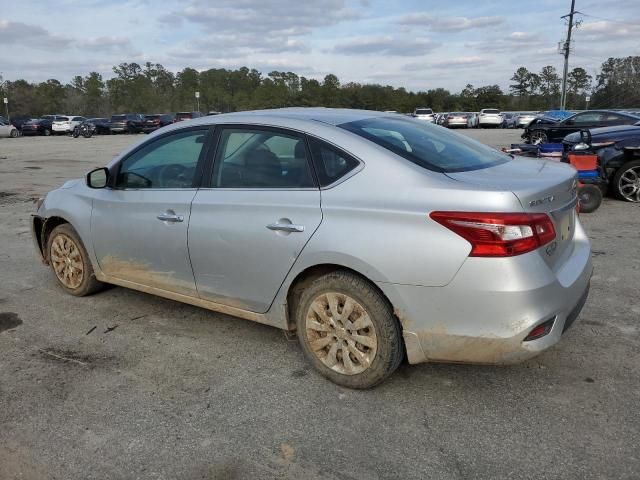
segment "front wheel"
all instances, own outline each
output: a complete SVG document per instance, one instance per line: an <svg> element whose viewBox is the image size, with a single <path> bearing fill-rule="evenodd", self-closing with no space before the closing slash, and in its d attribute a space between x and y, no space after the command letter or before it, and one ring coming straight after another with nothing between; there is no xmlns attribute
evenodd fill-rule
<svg viewBox="0 0 640 480"><path fill-rule="evenodd" d="M43 132L44 136L50 136L52 134L51 130L50 130L46 128L45 128Z"/></svg>
<svg viewBox="0 0 640 480"><path fill-rule="evenodd" d="M53 229L47 240L47 258L59 284L67 293L76 296L85 296L100 290L104 284L96 279L93 268L83 244L74 228L69 224L61 224Z"/></svg>
<svg viewBox="0 0 640 480"><path fill-rule="evenodd" d="M17 138L19 135L19 133L17 129L12 129L10 133L10 137L13 138Z"/></svg>
<svg viewBox="0 0 640 480"><path fill-rule="evenodd" d="M613 178L613 182L614 192L618 198L632 202L640 202L640 160L635 160L626 163L617 170Z"/></svg>
<svg viewBox="0 0 640 480"><path fill-rule="evenodd" d="M405 355L400 328L389 304L380 292L367 281L350 272L336 271L315 279L303 292L295 310L295 316L298 335L302 350L309 361L321 374L337 384L350 388L363 389L375 386L391 375L397 369Z"/></svg>
<svg viewBox="0 0 640 480"><path fill-rule="evenodd" d="M535 130L530 133L530 143L534 145L548 143L548 138L545 132L540 130Z"/></svg>

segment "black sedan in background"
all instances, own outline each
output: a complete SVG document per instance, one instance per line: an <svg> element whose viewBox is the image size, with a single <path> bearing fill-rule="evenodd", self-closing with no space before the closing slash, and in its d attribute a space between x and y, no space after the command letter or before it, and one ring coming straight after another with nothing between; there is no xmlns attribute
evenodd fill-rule
<svg viewBox="0 0 640 480"><path fill-rule="evenodd" d="M21 131L23 135L43 135L47 136L51 135L52 131L52 120L48 118L41 118L37 119L32 119L27 121L23 123Z"/></svg>
<svg viewBox="0 0 640 480"><path fill-rule="evenodd" d="M160 128L170 124L174 123L175 117L173 114L154 114L150 115L144 115L144 123L142 129L143 133L150 133Z"/></svg>
<svg viewBox="0 0 640 480"><path fill-rule="evenodd" d="M640 121L640 116L624 112L609 111L603 110L591 110L575 114L565 119L561 120L552 119L548 117L541 117L533 120L524 130L522 137L527 143L537 144L542 143L560 143L566 135L586 129L624 125L632 125Z"/></svg>
<svg viewBox="0 0 640 480"><path fill-rule="evenodd" d="M592 153L597 155L599 165L603 170L612 191L620 199L633 202L640 202L640 121L636 124L592 129L574 133L566 136L563 142L563 157L566 161L568 153Z"/></svg>
<svg viewBox="0 0 640 480"><path fill-rule="evenodd" d="M95 129L95 134L111 134L110 127L111 123L109 118L89 118L84 122L94 125Z"/></svg>
<svg viewBox="0 0 640 480"><path fill-rule="evenodd" d="M142 131L144 124L144 116L141 114L129 114L112 115L110 122L110 133L138 133Z"/></svg>

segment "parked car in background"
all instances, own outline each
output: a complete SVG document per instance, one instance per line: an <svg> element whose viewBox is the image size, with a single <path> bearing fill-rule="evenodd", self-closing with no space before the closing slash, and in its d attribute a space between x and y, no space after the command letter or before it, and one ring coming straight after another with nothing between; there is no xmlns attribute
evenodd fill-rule
<svg viewBox="0 0 640 480"><path fill-rule="evenodd" d="M201 112L197 112L195 111L193 112L177 112L175 115L174 123L177 122L203 117L204 116Z"/></svg>
<svg viewBox="0 0 640 480"><path fill-rule="evenodd" d="M109 118L98 117L94 118L89 118L84 122L92 124L95 127L94 132L96 134L110 134L111 132L110 128L111 122Z"/></svg>
<svg viewBox="0 0 640 480"><path fill-rule="evenodd" d="M52 131L52 120L49 118L41 118L37 119L32 119L25 122L22 126L22 135L42 135L47 136L51 135Z"/></svg>
<svg viewBox="0 0 640 480"><path fill-rule="evenodd" d="M79 116L58 116L52 123L52 133L57 134L65 134L73 132L74 128L82 123L86 120L85 117Z"/></svg>
<svg viewBox="0 0 640 480"><path fill-rule="evenodd" d="M566 135L585 129L623 125L632 125L640 121L640 116L630 114L621 112L602 110L590 110L575 114L563 120L556 120L547 116L543 116L535 119L525 128L522 137L526 143L538 144L541 143L560 143Z"/></svg>
<svg viewBox="0 0 640 480"><path fill-rule="evenodd" d="M222 112L218 111L209 111L207 114L207 116L216 115L222 114Z"/></svg>
<svg viewBox="0 0 640 480"><path fill-rule="evenodd" d="M502 118L501 128L511 129L516 128L517 119L518 113L514 112L504 112L501 114Z"/></svg>
<svg viewBox="0 0 640 480"><path fill-rule="evenodd" d="M117 115L112 115L110 122L110 133L138 133L142 131L144 124L144 116L141 114L121 114Z"/></svg>
<svg viewBox="0 0 640 480"><path fill-rule="evenodd" d="M154 114L150 115L144 115L144 123L142 129L143 133L150 133L162 127L169 125L173 123L175 118L173 114Z"/></svg>
<svg viewBox="0 0 640 480"><path fill-rule="evenodd" d="M578 132L567 135L563 141L563 159L566 160L569 153L593 153L597 155L599 164L604 171L611 190L620 199L632 202L640 202L640 121L635 124L591 129L582 134Z"/></svg>
<svg viewBox="0 0 640 480"><path fill-rule="evenodd" d="M2 117L0 117L0 137L11 138L15 138L20 135L20 131L12 124Z"/></svg>
<svg viewBox="0 0 640 480"><path fill-rule="evenodd" d="M538 114L535 112L521 112L517 114L516 121L516 128L525 128L530 122L536 118L537 118Z"/></svg>
<svg viewBox="0 0 640 480"><path fill-rule="evenodd" d="M427 108L421 107L423 108L416 108L413 113L413 117L414 117L421 120L426 121L433 123L435 122L434 112L431 108Z"/></svg>
<svg viewBox="0 0 640 480"><path fill-rule="evenodd" d="M478 116L478 126L481 128L493 127L495 128L499 127L502 123L502 117L498 109L482 109Z"/></svg>
<svg viewBox="0 0 640 480"><path fill-rule="evenodd" d="M62 290L78 297L96 292L105 283L112 283L296 332L303 354L322 375L347 388L369 388L383 381L407 358L409 363L436 361L500 364L526 360L556 344L576 319L586 301L592 269L590 244L576 213L576 171L565 163L513 158L455 132L405 116L358 110L297 108L219 115L194 124L171 126L124 151L106 167L90 171L85 179L68 182L39 201L31 223L35 246Z"/></svg>
<svg viewBox="0 0 640 480"><path fill-rule="evenodd" d="M16 117L12 116L11 119L10 123L14 125L19 131L22 131L22 127L24 123L32 119L30 118L32 117L20 116Z"/></svg>
<svg viewBox="0 0 640 480"><path fill-rule="evenodd" d="M443 125L449 128L467 128L468 124L469 114L462 112L451 112L446 115Z"/></svg>

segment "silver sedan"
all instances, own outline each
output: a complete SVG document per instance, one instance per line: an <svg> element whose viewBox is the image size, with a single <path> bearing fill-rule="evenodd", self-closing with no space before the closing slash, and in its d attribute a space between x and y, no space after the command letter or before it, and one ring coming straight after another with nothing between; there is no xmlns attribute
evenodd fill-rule
<svg viewBox="0 0 640 480"><path fill-rule="evenodd" d="M35 247L63 290L78 297L96 292L107 282L296 332L304 354L318 371L336 383L353 388L368 388L388 378L405 358L412 364L433 361L503 364L528 359L555 344L578 315L586 299L591 272L590 245L576 214L576 171L556 162L513 158L460 135L425 122L396 115L368 111L296 108L210 116L162 128L116 157L108 166L89 172L85 179L71 180L42 199L31 221Z"/></svg>

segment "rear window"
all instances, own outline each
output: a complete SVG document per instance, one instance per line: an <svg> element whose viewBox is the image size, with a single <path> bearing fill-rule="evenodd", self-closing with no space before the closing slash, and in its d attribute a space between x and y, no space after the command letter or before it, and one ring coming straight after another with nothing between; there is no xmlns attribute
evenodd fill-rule
<svg viewBox="0 0 640 480"><path fill-rule="evenodd" d="M113 122L125 120L126 118L126 116L124 115L115 115L111 117L111 121Z"/></svg>
<svg viewBox="0 0 640 480"><path fill-rule="evenodd" d="M68 117L64 117L60 116L61 117L56 117L56 121L69 121L69 118Z"/></svg>
<svg viewBox="0 0 640 480"><path fill-rule="evenodd" d="M501 112L497 109L485 109L481 111L483 112L481 113L488 114L498 114Z"/></svg>
<svg viewBox="0 0 640 480"><path fill-rule="evenodd" d="M160 115L145 115L144 118L148 120L156 120L160 119Z"/></svg>
<svg viewBox="0 0 640 480"><path fill-rule="evenodd" d="M422 167L433 171L444 172L455 172L481 169L510 161L509 156L462 135L454 133L446 129L408 118L386 117L379 117L338 125L342 128L369 140L406 159Z"/></svg>
<svg viewBox="0 0 640 480"><path fill-rule="evenodd" d="M416 109L415 114L418 115L429 115L433 114L433 110L431 109Z"/></svg>
<svg viewBox="0 0 640 480"><path fill-rule="evenodd" d="M180 112L176 114L176 118L181 120L190 119L192 118L192 116L191 112Z"/></svg>

